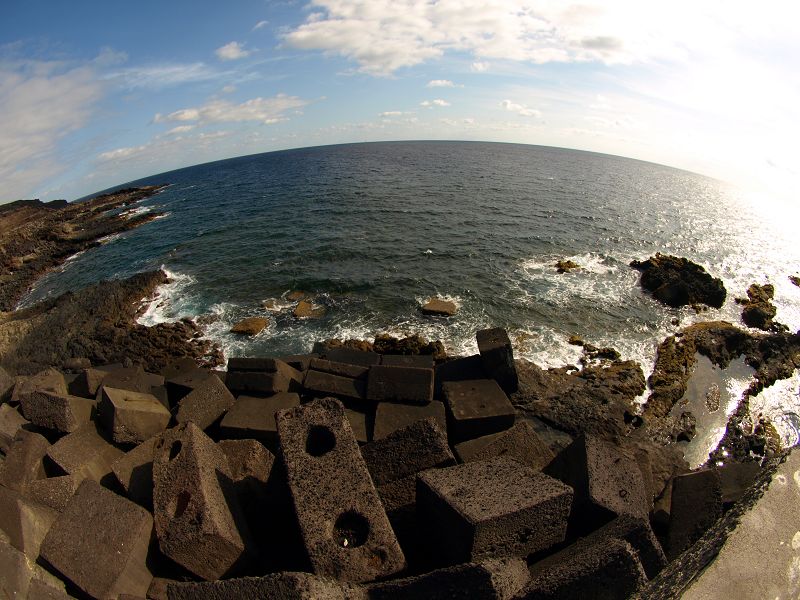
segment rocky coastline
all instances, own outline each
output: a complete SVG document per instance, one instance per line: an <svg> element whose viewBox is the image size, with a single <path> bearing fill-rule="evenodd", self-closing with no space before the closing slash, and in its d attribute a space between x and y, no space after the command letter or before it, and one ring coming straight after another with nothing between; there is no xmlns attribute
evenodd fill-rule
<svg viewBox="0 0 800 600"><path fill-rule="evenodd" d="M602 587L607 598L676 597L719 552L740 518L755 504L786 454L768 421L750 415L750 398L800 368L800 336L775 324L768 291L757 285L748 290L749 314L765 315L763 332L716 320L692 325L661 341L652 373L611 349L571 340L584 348L580 366L545 369L515 357L505 330L477 331L479 355L449 358L441 343L418 337L320 341L307 355L230 359L227 371L215 371L226 359L191 319L145 327L135 321L167 276L160 270L105 282L16 311L11 310L39 276L105 236L144 224L157 214L129 218L105 214L157 192L159 188L121 191L74 206L22 204L0 214L1 296L0 337L0 532L0 577L14 577L19 590L44 597L227 598L255 597L344 598L458 597L467 588L475 598L590 598ZM677 442L695 435L693 416L680 408L700 356L723 369L742 356L755 373L729 422L723 439L702 468L691 471ZM721 283L689 260L659 255L631 266L642 272L642 287L666 305L719 306L727 293ZM86 521L104 526L107 513L120 515L121 528L105 536L86 531ZM90 574L80 564L116 553L122 555ZM513 487L521 479L549 492L535 496ZM316 526L328 518L333 534ZM477 510L464 524L457 516ZM70 541L86 533L84 545Z"/></svg>

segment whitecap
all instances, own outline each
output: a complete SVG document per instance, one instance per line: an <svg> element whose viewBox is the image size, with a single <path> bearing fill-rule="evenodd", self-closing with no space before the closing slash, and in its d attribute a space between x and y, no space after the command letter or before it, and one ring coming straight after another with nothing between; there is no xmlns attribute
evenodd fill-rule
<svg viewBox="0 0 800 600"><path fill-rule="evenodd" d="M168 276L168 282L158 286L152 298L142 298L142 305L146 307L137 319L137 323L148 326L152 326L159 323L174 322L186 317L194 317L193 306L190 301L190 297L185 291L197 281L190 275L170 271L162 265L161 269Z"/></svg>

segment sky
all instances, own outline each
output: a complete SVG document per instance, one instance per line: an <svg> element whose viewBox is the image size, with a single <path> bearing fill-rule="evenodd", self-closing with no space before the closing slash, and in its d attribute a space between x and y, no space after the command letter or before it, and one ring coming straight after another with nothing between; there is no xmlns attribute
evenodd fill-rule
<svg viewBox="0 0 800 600"><path fill-rule="evenodd" d="M586 0L579 3L547 0L217 0L122 1L4 0L0 6L0 202L20 198L73 199L149 175L214 160L287 148L367 141L431 139L497 141L566 147L626 156L690 170L793 201L800 182L800 39L800 4L794 0L649 0Z"/></svg>

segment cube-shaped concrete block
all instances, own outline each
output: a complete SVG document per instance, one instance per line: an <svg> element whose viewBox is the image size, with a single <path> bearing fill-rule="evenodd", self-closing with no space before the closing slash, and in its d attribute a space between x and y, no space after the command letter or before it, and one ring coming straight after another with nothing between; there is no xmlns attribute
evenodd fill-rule
<svg viewBox="0 0 800 600"><path fill-rule="evenodd" d="M435 418L442 431L446 434L447 430L446 413L444 403L437 401L433 401L425 405L414 405L383 402L379 403L376 410L373 436L373 440L379 440L398 430L418 421L431 417Z"/></svg>
<svg viewBox="0 0 800 600"><path fill-rule="evenodd" d="M77 489L80 482L73 475L65 475L35 480L28 485L26 493L26 497L40 504L48 507L60 512L64 510Z"/></svg>
<svg viewBox="0 0 800 600"><path fill-rule="evenodd" d="M649 520L628 515L624 515L614 519L591 535L599 537L607 537L625 541L631 545L636 552L648 579L652 579L667 565L667 560L661 545L651 528Z"/></svg>
<svg viewBox="0 0 800 600"><path fill-rule="evenodd" d="M417 480L417 511L427 526L430 538L444 564L453 564L493 556L523 556L546 549L564 540L572 501L572 490L560 482L522 465L510 458L499 457L480 462L469 463L443 469L432 469L419 474Z"/></svg>
<svg viewBox="0 0 800 600"><path fill-rule="evenodd" d="M242 395L237 398L234 404L225 415L220 424L221 435L230 439L255 439L263 442L272 448L276 448L277 442L277 429L275 421L275 412L281 409L296 407L300 405L300 398L298 394L292 393L280 393L265 398Z"/></svg>
<svg viewBox="0 0 800 600"><path fill-rule="evenodd" d="M164 384L165 380L162 375L147 373L139 366L135 367L116 369L110 372L102 381L102 386L149 394L153 386L159 386Z"/></svg>
<svg viewBox="0 0 800 600"><path fill-rule="evenodd" d="M21 599L47 600L51 597L68 599L64 591L64 584L54 576L50 574L19 550L13 547L10 543L0 540L0 588L5 599ZM54 595L60 592L61 596L51 596L43 595L43 591L37 587L39 583L51 588Z"/></svg>
<svg viewBox="0 0 800 600"><path fill-rule="evenodd" d="M175 416L177 423L184 424L191 421L201 429L206 429L215 422L228 410L233 406L235 399L226 386L216 376L209 376L199 384L189 393L180 400L177 412Z"/></svg>
<svg viewBox="0 0 800 600"><path fill-rule="evenodd" d="M10 398L14 385L14 378L2 367L0 367L0 403L4 402Z"/></svg>
<svg viewBox="0 0 800 600"><path fill-rule="evenodd" d="M28 420L24 418L16 408L4 403L0 405L0 452L7 454L11 443L19 429L24 425L29 424Z"/></svg>
<svg viewBox="0 0 800 600"><path fill-rule="evenodd" d="M282 572L259 577L249 577L210 582L202 582L170 583L168 587L168 600L233 600L256 599L295 600L368 600L365 591L358 586L341 582L307 573L295 572Z"/></svg>
<svg viewBox="0 0 800 600"><path fill-rule="evenodd" d="M435 367L435 361L433 355L391 355L385 354L381 356L381 365L390 366L415 367L415 368L432 369Z"/></svg>
<svg viewBox="0 0 800 600"><path fill-rule="evenodd" d="M625 541L613 538L589 536L530 567L531 581L514 600L566 599L579 598L601 598L609 600L625 600L636 596L647 580L635 549Z"/></svg>
<svg viewBox="0 0 800 600"><path fill-rule="evenodd" d="M22 552L33 561L39 556L41 544L59 512L40 504L13 490L0 486L0 531L4 532L10 544Z"/></svg>
<svg viewBox="0 0 800 600"><path fill-rule="evenodd" d="M41 556L58 571L86 593L96 598L116 598L123 593L144 597L153 577L145 564L153 528L153 519L147 511L132 502L105 489L95 482L86 480L82 483L64 511L59 516L42 543Z"/></svg>
<svg viewBox="0 0 800 600"><path fill-rule="evenodd" d="M625 514L647 519L649 508L648 494L639 467L635 461L622 455L612 443L590 435L584 435L575 439L572 444L560 452L544 470L545 473L560 480L574 489L575 497L570 526L572 534L583 535L598 528L617 516Z"/></svg>
<svg viewBox="0 0 800 600"><path fill-rule="evenodd" d="M39 434L23 429L19 429L11 443L0 473L0 482L8 488L17 491L24 491L29 483L44 476L44 468L43 459L51 447L46 438Z"/></svg>
<svg viewBox="0 0 800 600"><path fill-rule="evenodd" d="M161 552L203 579L214 580L233 573L250 559L249 552L250 535L237 498L226 456L220 448L191 421L169 430L160 435L154 445L153 474L154 485L153 496L155 526Z"/></svg>
<svg viewBox="0 0 800 600"><path fill-rule="evenodd" d="M471 356L458 358L440 363L435 368L434 397L439 398L444 398L443 389L444 382L475 380L489 378L485 371L482 359L480 355L476 354Z"/></svg>
<svg viewBox="0 0 800 600"><path fill-rule="evenodd" d="M76 476L79 481L88 478L98 482L111 473L111 466L113 462L123 455L123 451L111 444L101 431L99 431L94 423L89 423L60 439L47 450L48 457L52 460L68 474Z"/></svg>
<svg viewBox="0 0 800 600"><path fill-rule="evenodd" d="M364 366L371 366L380 364L380 355L374 352L350 349L350 348L339 347L326 350L324 354L324 358L331 361Z"/></svg>
<svg viewBox="0 0 800 600"><path fill-rule="evenodd" d="M231 479L235 482L250 480L257 483L266 484L271 472L275 457L258 441L251 439L242 439L238 440L222 440L217 444L226 456L230 470Z"/></svg>
<svg viewBox="0 0 800 600"><path fill-rule="evenodd" d="M32 376L26 377L18 377L12 392L11 402L18 403L23 395L36 391L47 391L62 395L68 395L67 386L63 374L52 368L48 368Z"/></svg>
<svg viewBox="0 0 800 600"><path fill-rule="evenodd" d="M477 331L476 335L479 352L483 361L484 367L489 376L496 380L503 389L509 395L517 391L518 387L518 378L515 366L512 346L506 331L501 328L494 328Z"/></svg>
<svg viewBox="0 0 800 600"><path fill-rule="evenodd" d="M403 600L409 598L444 600L460 598L511 600L526 585L530 578L525 560L514 558L503 559L490 559L476 563L467 563L431 571L420 575L383 582L374 583L367 586L369 600Z"/></svg>
<svg viewBox="0 0 800 600"><path fill-rule="evenodd" d="M356 365L331 361L324 359L315 358L309 361L309 369L317 371L354 379L366 379L371 367L360 365Z"/></svg>
<svg viewBox="0 0 800 600"><path fill-rule="evenodd" d="M313 370L307 371L303 382L303 386L307 393L326 396L331 395L341 398L361 400L366 399L366 385L364 380L349 378Z"/></svg>
<svg viewBox="0 0 800 600"><path fill-rule="evenodd" d="M20 406L24 415L31 423L44 428L65 433L70 433L91 420L96 404L93 400L76 396L56 394L52 392L42 391L34 391L20 396Z"/></svg>
<svg viewBox="0 0 800 600"><path fill-rule="evenodd" d="M482 460L501 455L514 458L523 464L537 471L541 470L551 462L555 456L548 446L541 441L529 422L521 420L508 430L467 441L456 445L453 451L461 462L470 462Z"/></svg>
<svg viewBox="0 0 800 600"><path fill-rule="evenodd" d="M129 499L151 511L153 507L153 455L156 436L143 442L111 463L111 468L117 480L124 489Z"/></svg>
<svg viewBox="0 0 800 600"><path fill-rule="evenodd" d="M284 392L297 392L301 386L303 379L303 374L280 360L276 359L246 358L230 358L228 365L229 370L226 379L226 384L230 390L239 393L274 394Z"/></svg>
<svg viewBox="0 0 800 600"><path fill-rule="evenodd" d="M674 477L672 481L672 492L670 517L665 550L669 560L673 560L688 547L699 539L722 515L722 487L719 473L714 469L705 469Z"/></svg>
<svg viewBox="0 0 800 600"><path fill-rule="evenodd" d="M366 444L372 439L371 427L374 420L371 415L364 411L358 411L349 409L345 409L345 414L350 424L354 437L359 444Z"/></svg>
<svg viewBox="0 0 800 600"><path fill-rule="evenodd" d="M163 431L168 426L172 414L151 394L138 392L122 389L112 388L104 384L101 390L101 398L98 408L99 415L106 428L111 434L114 441L118 443L140 443Z"/></svg>
<svg viewBox="0 0 800 600"><path fill-rule="evenodd" d="M356 443L341 403L333 399L321 399L297 408L280 411L277 416L278 434L288 482L305 546L314 572L319 575L334 577L343 581L362 582L390 576L405 568L405 560Z"/></svg>
<svg viewBox="0 0 800 600"><path fill-rule="evenodd" d="M433 392L434 374L432 369L423 369L412 367L390 366L378 365L370 368L367 389L367 400L379 402L391 402L426 405L433 399Z"/></svg>
<svg viewBox="0 0 800 600"><path fill-rule="evenodd" d="M448 412L448 434L452 443L456 443L508 429L514 424L515 410L505 393L493 379L446 382L442 385Z"/></svg>

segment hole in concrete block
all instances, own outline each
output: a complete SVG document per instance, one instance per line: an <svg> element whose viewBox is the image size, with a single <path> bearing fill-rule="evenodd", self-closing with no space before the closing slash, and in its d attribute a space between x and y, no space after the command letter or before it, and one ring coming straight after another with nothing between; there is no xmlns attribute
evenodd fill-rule
<svg viewBox="0 0 800 600"><path fill-rule="evenodd" d="M182 447L182 444L180 440L176 440L171 446L170 450L169 459L170 461L176 458L181 451Z"/></svg>
<svg viewBox="0 0 800 600"><path fill-rule="evenodd" d="M368 538L370 529L369 524L365 517L354 511L347 511L339 516L334 525L334 538L339 546L346 548L355 548L364 544Z"/></svg>
<svg viewBox="0 0 800 600"><path fill-rule="evenodd" d="M191 500L191 494L187 491L182 491L170 502L169 511L173 518L179 518L185 511Z"/></svg>
<svg viewBox="0 0 800 600"><path fill-rule="evenodd" d="M334 434L328 427L320 425L315 425L310 428L308 434L306 442L306 452L313 456L321 456L333 450L336 445L336 438Z"/></svg>

